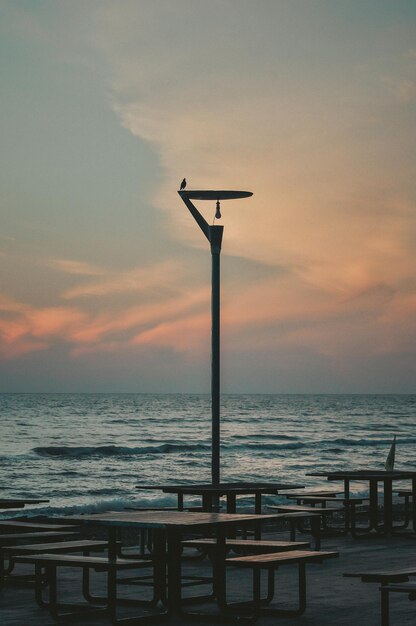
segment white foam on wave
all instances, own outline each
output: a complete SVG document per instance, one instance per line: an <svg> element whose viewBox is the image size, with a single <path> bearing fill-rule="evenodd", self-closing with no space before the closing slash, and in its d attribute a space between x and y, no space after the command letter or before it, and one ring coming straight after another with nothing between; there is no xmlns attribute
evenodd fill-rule
<svg viewBox="0 0 416 626"><path fill-rule="evenodd" d="M39 506L35 505L28 508L4 511L0 513L0 519L9 519L17 517L29 517L45 516L49 517L58 516L69 516L83 514L90 514L99 513L107 511L120 511L137 506L138 507L153 507L176 506L176 496L162 494L158 496L150 497L149 496L132 498L120 497L108 499L87 501L79 504L65 504L53 506Z"/></svg>

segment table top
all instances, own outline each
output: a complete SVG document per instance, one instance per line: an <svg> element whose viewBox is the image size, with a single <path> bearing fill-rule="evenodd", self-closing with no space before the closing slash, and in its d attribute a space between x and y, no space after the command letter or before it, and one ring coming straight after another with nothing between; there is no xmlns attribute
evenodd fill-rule
<svg viewBox="0 0 416 626"><path fill-rule="evenodd" d="M363 480L369 480L374 479L378 480L395 479L416 478L416 470L395 470L391 471L367 469L369 470L347 470L333 471L313 472L306 475L325 477L336 480L338 479Z"/></svg>
<svg viewBox="0 0 416 626"><path fill-rule="evenodd" d="M294 489L300 489L305 487L302 485L273 482L236 482L234 483L221 483L220 485L206 484L187 484L165 485L137 485L136 488L140 490L161 490L166 493L171 493L195 495L203 495L207 494L218 495L226 495L230 494L241 495L246 495L259 493L266 494L277 494L279 490Z"/></svg>
<svg viewBox="0 0 416 626"><path fill-rule="evenodd" d="M18 498L0 498L0 508L22 508L28 504L33 504L46 503L50 500L40 499Z"/></svg>
<svg viewBox="0 0 416 626"><path fill-rule="evenodd" d="M118 512L111 512L77 516L70 518L74 521L87 524L96 524L104 526L111 526L137 528L174 529L184 529L209 527L213 527L222 525L231 526L235 526L241 524L261 522L269 520L274 520L282 517L278 514L268 514L264 515L256 514L236 514L201 512L163 511L130 512L124 511Z"/></svg>

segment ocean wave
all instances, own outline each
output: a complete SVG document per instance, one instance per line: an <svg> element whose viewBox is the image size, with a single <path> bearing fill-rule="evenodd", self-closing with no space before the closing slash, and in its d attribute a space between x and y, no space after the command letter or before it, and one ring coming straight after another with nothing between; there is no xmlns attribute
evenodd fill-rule
<svg viewBox="0 0 416 626"><path fill-rule="evenodd" d="M56 446L36 447L31 450L37 455L44 457L57 457L78 458L104 456L106 457L117 456L134 456L146 454L164 454L185 452L189 453L209 450L211 446L202 444L176 444L166 443L155 446L130 447L110 445L104 446Z"/></svg>
<svg viewBox="0 0 416 626"><path fill-rule="evenodd" d="M350 447L364 447L373 448L390 446L392 442L392 436L376 439L374 438L352 439L344 438L313 440L307 440L283 443L272 442L261 443L250 441L244 443L232 444L234 443L224 444L224 447L231 449L245 448L246 449L262 451L285 450L294 450L306 448L321 448L326 451L331 452L343 452L343 448ZM416 437L398 437L396 443L398 447L403 444L416 444Z"/></svg>
<svg viewBox="0 0 416 626"><path fill-rule="evenodd" d="M70 516L84 514L91 514L112 511L122 511L130 508L139 507L154 507L175 506L176 502L176 496L162 494L161 496L150 498L137 498L119 496L114 498L91 500L80 504L76 503L70 504L61 503L55 506L32 506L24 510L24 518L29 518L64 516ZM10 511L0 512L0 519L22 518L22 510Z"/></svg>
<svg viewBox="0 0 416 626"><path fill-rule="evenodd" d="M232 435L232 438L238 440L247 439L248 436L254 440L269 440L272 438L283 441L292 441L299 440L299 436L283 435L273 436L273 438L270 434L264 433L254 433L256 434L244 435Z"/></svg>

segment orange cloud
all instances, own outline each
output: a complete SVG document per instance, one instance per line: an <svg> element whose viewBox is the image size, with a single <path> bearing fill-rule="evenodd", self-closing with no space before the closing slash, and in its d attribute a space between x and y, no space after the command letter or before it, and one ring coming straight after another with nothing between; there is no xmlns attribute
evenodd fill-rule
<svg viewBox="0 0 416 626"><path fill-rule="evenodd" d="M37 310L33 310L27 313L27 320L30 326L30 332L34 337L65 336L69 335L86 321L88 316L84 313L74 308L56 307L50 307Z"/></svg>
<svg viewBox="0 0 416 626"><path fill-rule="evenodd" d="M83 262L75 260L65 259L51 259L48 263L49 266L65 273L78 275L91 276L97 276L105 274L105 270L96 266Z"/></svg>
<svg viewBox="0 0 416 626"><path fill-rule="evenodd" d="M103 313L91 320L71 335L72 341L83 343L100 342L102 338L111 334L136 328L140 326L156 326L165 320L180 316L186 313L190 310L197 309L208 304L210 295L209 291L205 289L196 292L186 293L182 293L175 298L169 298L161 302L145 304L137 307L132 307L120 312L115 316L110 313Z"/></svg>
<svg viewBox="0 0 416 626"><path fill-rule="evenodd" d="M183 315L191 319L194 314L201 309L209 310L210 290L204 289L199 291L188 293L182 293L175 297L170 296L159 302L142 305L116 311L104 308L100 313L94 315L73 307L62 307L35 308L4 298L0 300L0 310L6 311L0 321L1 352L7 356L19 355L25 351L43 349L57 341L63 341L72 346L72 355L78 355L87 350L101 350L118 349L124 345L140 343L134 339L138 328L142 329L138 335L149 333L146 343L152 343L150 338L154 330L154 345L160 345L160 327L172 328Z"/></svg>
<svg viewBox="0 0 416 626"><path fill-rule="evenodd" d="M171 322L162 323L155 326L136 335L131 342L134 345L149 345L168 346L179 352L188 352L202 349L205 351L209 343L210 317L208 313L185 317Z"/></svg>
<svg viewBox="0 0 416 626"><path fill-rule="evenodd" d="M174 261L166 261L149 267L142 267L122 272L107 272L105 276L99 280L94 282L85 283L65 291L63 295L64 299L71 299L83 297L104 296L117 293L134 292L141 292L151 290L166 288L170 286L172 282L177 280L180 271L180 267L178 263Z"/></svg>

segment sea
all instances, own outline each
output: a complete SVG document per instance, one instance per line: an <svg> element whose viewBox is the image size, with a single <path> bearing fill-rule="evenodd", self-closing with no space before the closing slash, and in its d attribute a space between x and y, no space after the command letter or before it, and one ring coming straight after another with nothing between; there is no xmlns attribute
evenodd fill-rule
<svg viewBox="0 0 416 626"><path fill-rule="evenodd" d="M202 394L0 394L0 497L18 497L47 498L49 503L27 507L23 514L31 516L119 510L133 506L171 506L176 503L175 496L139 489L140 485L209 482L211 474L211 413L210 396ZM416 469L416 395L251 395L223 395L221 403L221 478L223 482L240 481L276 481L328 488L327 480L310 476L311 472L340 469L383 469L395 434L397 438L395 469ZM365 495L367 485L358 483L353 485L357 494ZM269 496L265 503L276 502L276 496ZM190 498L189 505L196 504L198 500Z"/></svg>

